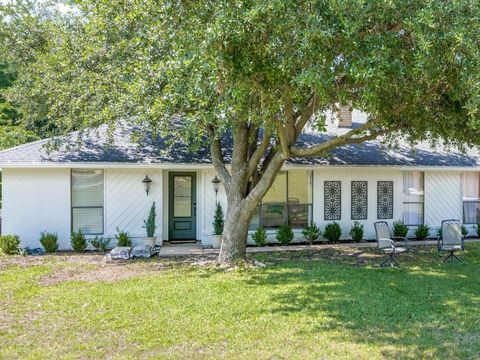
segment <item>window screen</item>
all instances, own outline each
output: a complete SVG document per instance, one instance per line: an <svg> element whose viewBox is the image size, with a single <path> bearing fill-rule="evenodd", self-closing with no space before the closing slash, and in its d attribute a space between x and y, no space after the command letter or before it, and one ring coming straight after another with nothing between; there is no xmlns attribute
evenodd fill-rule
<svg viewBox="0 0 480 360"><path fill-rule="evenodd" d="M85 234L103 234L104 200L104 175L103 170L72 170L71 183L72 219L72 231L76 231L80 230Z"/></svg>

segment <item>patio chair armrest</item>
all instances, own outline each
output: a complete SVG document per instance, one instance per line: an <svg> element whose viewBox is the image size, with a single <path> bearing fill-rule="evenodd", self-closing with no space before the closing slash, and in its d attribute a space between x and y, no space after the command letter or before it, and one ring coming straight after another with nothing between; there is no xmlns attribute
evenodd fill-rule
<svg viewBox="0 0 480 360"><path fill-rule="evenodd" d="M403 241L405 243L405 247L408 249L410 246L410 239L409 241L408 237L398 236L393 237L394 240Z"/></svg>
<svg viewBox="0 0 480 360"><path fill-rule="evenodd" d="M378 245L377 245L380 250L388 248L395 249L394 241L391 239L385 238L382 238L378 239Z"/></svg>

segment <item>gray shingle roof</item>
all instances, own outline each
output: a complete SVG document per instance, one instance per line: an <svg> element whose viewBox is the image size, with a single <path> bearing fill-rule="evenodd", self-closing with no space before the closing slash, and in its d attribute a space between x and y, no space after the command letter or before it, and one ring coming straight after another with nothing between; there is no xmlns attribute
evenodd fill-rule
<svg viewBox="0 0 480 360"><path fill-rule="evenodd" d="M177 143L173 146L168 146L166 139L146 137L141 145L131 141L131 135L135 128L131 126L123 126L117 128L113 134L113 146L106 141L107 135L106 126L88 133L80 147L76 145L79 133L73 133L62 139L62 145L59 150L48 153L45 146L49 140L43 140L8 149L0 152L0 166L20 166L32 164L59 164L92 163L105 162L109 163L142 164L211 164L208 146L192 154L185 144ZM403 142L394 149L388 149L379 141L370 141L360 145L350 145L338 148L332 151L329 157L319 157L304 159L292 159L287 163L302 165L398 166L447 167L480 167L480 154L475 148L464 154L459 151L439 148L433 149L425 144L420 144L413 149ZM330 129L329 133L322 134L313 132L308 132L301 135L297 145L303 146L317 144L324 141L329 137L334 136L345 129L334 130ZM222 142L226 154L226 160L229 161L232 146L230 138L225 138Z"/></svg>

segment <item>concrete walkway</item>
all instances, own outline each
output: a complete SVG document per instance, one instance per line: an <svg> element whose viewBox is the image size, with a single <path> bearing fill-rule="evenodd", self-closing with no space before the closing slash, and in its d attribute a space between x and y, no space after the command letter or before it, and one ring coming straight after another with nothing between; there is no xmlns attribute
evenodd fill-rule
<svg viewBox="0 0 480 360"><path fill-rule="evenodd" d="M329 248L340 248L344 247L365 248L369 248L376 247L376 241L371 242L357 243L333 244L295 245L295 244L285 246L279 245L273 245L262 247L257 247L251 246L247 247L247 253L280 252L289 251L312 250L317 250ZM219 249L203 248L200 242L183 244L172 244L165 242L160 251L159 257L182 256L201 256L218 255ZM424 241L410 241L410 246L437 246L437 240L426 240ZM479 239L466 239L465 243L475 242L479 242Z"/></svg>

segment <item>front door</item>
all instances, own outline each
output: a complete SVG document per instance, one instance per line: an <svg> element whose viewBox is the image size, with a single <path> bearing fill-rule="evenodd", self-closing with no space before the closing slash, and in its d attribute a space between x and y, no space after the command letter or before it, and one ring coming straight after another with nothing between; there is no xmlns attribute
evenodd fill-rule
<svg viewBox="0 0 480 360"><path fill-rule="evenodd" d="M188 172L169 172L169 240L189 240L196 239L196 174Z"/></svg>

